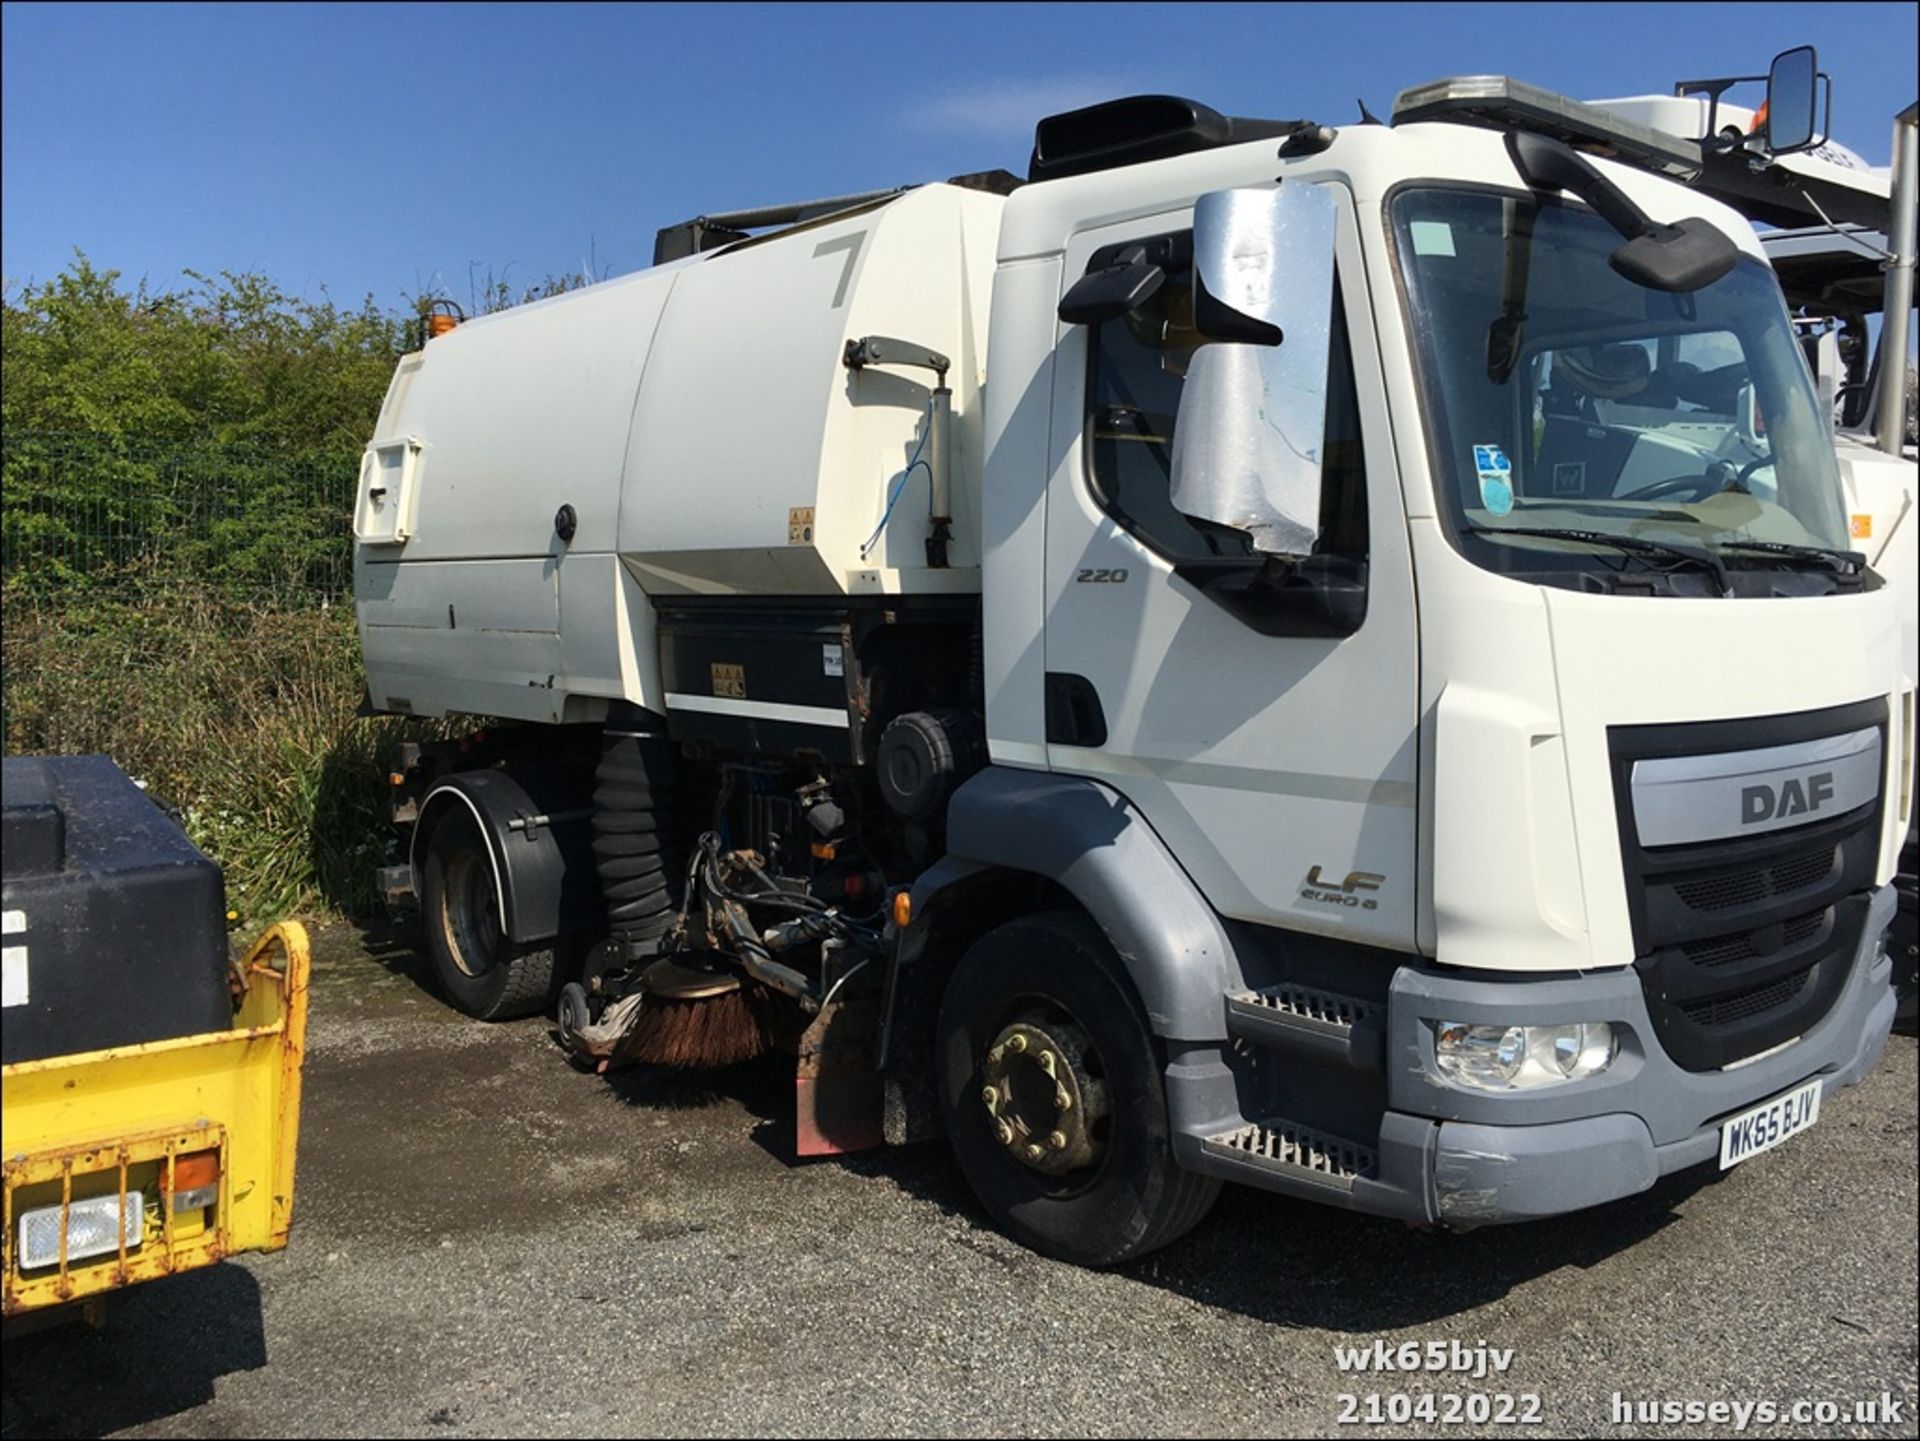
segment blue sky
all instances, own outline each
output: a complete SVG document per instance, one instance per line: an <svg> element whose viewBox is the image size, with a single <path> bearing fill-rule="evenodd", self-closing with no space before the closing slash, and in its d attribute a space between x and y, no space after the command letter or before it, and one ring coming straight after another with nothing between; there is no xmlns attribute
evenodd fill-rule
<svg viewBox="0 0 1920 1441"><path fill-rule="evenodd" d="M1916 97L1916 7L1910 4L1039 6L950 4L828 6L147 6L6 4L0 20L0 268L10 287L58 272L79 246L97 263L168 289L182 270L260 269L292 291L393 305L435 283L460 300L490 270L517 286L551 272L620 273L649 264L655 229L696 214L1025 164L1035 118L1116 94L1158 90L1190 95L1228 113L1351 121L1359 95L1384 116L1398 89L1447 74L1503 72L1581 97L1665 91L1675 79L1763 70L1774 51L1810 41L1835 79L1835 136L1878 164L1887 163L1892 114Z"/></svg>

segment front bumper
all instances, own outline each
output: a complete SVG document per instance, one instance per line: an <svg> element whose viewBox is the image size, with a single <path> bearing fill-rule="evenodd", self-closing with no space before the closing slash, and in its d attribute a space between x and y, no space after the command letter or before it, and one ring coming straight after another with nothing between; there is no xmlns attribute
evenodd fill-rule
<svg viewBox="0 0 1920 1441"><path fill-rule="evenodd" d="M1721 1120L1820 1076L1827 1094L1858 1081L1876 1062L1894 1021L1893 966L1881 943L1896 903L1891 886L1874 891L1843 991L1826 1015L1785 1048L1730 1070L1689 1072L1668 1058L1655 1037L1639 978L1630 968L1563 978L1532 978L1404 968L1395 975L1389 995L1384 1052L1386 1100L1373 1169L1340 1191L1291 1184L1274 1170L1236 1163L1176 1135L1177 1155L1198 1170L1363 1211L1458 1226L1476 1226L1563 1214L1641 1192L1665 1174L1717 1158ZM1544 1024L1607 1019L1623 1032L1620 1054L1599 1077L1533 1092L1500 1095L1466 1091L1440 1078L1433 1056L1434 1024L1461 1018L1483 1024ZM1168 1072L1177 1133L1182 1131L1183 1079L1197 1084L1208 1069L1195 1059Z"/></svg>
<svg viewBox="0 0 1920 1441"><path fill-rule="evenodd" d="M1896 901L1891 887L1874 894L1844 990L1830 1011L1797 1041L1762 1059L1727 1071L1689 1072L1676 1065L1655 1042L1639 980L1629 969L1536 984L1403 971L1395 981L1391 1006L1389 1106L1418 1109L1437 1120L1428 1170L1434 1218L1458 1224L1480 1224L1564 1213L1645 1190L1658 1176L1718 1157L1720 1120L1819 1076L1827 1093L1857 1081L1876 1061L1893 1023L1892 965L1881 944ZM1485 1096L1442 1084L1432 1066L1433 1023L1461 1016L1489 1023L1600 1019L1624 1022L1627 1033L1621 1055L1603 1076L1541 1093Z"/></svg>

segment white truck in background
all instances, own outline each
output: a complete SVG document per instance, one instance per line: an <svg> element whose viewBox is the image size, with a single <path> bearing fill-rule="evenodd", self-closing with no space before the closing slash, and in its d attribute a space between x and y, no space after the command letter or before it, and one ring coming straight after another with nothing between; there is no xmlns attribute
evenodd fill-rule
<svg viewBox="0 0 1920 1441"><path fill-rule="evenodd" d="M1202 1217L1223 1179L1411 1221L1469 1226L1566 1212L1640 1191L1683 1166L1737 1163L1801 1131L1879 1055L1895 1008L1883 938L1911 803L1915 718L1894 596L1852 550L1830 431L1760 244L1737 212L1685 186L1686 147L1558 98L1472 79L1408 91L1393 126L1235 120L1163 95L1043 119L1028 172L695 220L662 232L655 268L447 330L400 363L366 457L356 511L355 593L373 710L496 718L455 745L410 747L392 774L412 860L389 883L420 898L433 968L456 1003L483 1017L527 1013L561 989L561 1029L601 1056L652 1024L672 1028L674 1056L735 1055L700 1015L742 1017L794 1054L800 1148L824 1151L945 1131L975 1194L1008 1233L1053 1256L1106 1265L1167 1244ZM1787 65L1769 107L1776 152L1811 138L1814 96Z"/></svg>
<svg viewBox="0 0 1920 1441"><path fill-rule="evenodd" d="M1625 97L1591 103L1627 120L1682 138L1719 140L1707 147L1695 186L1734 206L1753 221L1791 309L1823 400L1831 407L1852 543L1902 600L1903 666L1910 683L1920 675L1920 458L1914 442L1911 324L1885 327L1885 316L1914 313L1915 106L1894 118L1892 162L1884 174L1831 137L1806 152L1769 156L1759 141L1760 114L1724 99L1729 90L1763 77L1723 77L1677 82L1673 94ZM1896 879L1899 903L1889 939L1899 997L1898 1024L1911 1029L1920 1017L1920 831L1910 825Z"/></svg>

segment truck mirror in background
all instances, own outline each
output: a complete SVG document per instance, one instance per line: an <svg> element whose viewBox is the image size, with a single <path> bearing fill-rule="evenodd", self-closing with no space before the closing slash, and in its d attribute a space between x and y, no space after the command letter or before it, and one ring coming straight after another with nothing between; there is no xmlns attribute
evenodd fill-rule
<svg viewBox="0 0 1920 1441"><path fill-rule="evenodd" d="M1067 292L1058 306L1058 319L1069 324L1095 324L1120 318L1144 304L1158 292L1166 278L1163 268L1148 259L1144 246L1132 246L1123 251L1110 265L1082 276Z"/></svg>
<svg viewBox="0 0 1920 1441"><path fill-rule="evenodd" d="M1767 80L1764 141L1768 150L1775 155L1810 149L1824 140L1817 127L1817 99L1818 77L1816 54L1813 46L1802 46L1782 52L1773 59Z"/></svg>
<svg viewBox="0 0 1920 1441"><path fill-rule="evenodd" d="M1300 559L1310 554L1318 534L1334 267L1335 207L1330 190L1298 179L1271 189L1240 189L1203 194L1195 210L1193 286L1196 327L1207 340L1192 357L1181 397L1172 446L1171 496L1174 506L1189 517L1242 530L1261 553Z"/></svg>

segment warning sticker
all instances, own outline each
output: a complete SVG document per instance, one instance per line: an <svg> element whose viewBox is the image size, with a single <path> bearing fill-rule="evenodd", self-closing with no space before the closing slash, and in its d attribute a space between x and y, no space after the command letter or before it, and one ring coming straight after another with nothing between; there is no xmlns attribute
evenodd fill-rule
<svg viewBox="0 0 1920 1441"><path fill-rule="evenodd" d="M9 1008L29 1004L28 948L24 946L7 946L0 949L0 1007Z"/></svg>
<svg viewBox="0 0 1920 1441"><path fill-rule="evenodd" d="M29 1004L28 948L24 945L7 945L0 948L0 1005L9 1008ZM23 935L27 929L25 913L20 910L7 910L0 928L8 936Z"/></svg>

